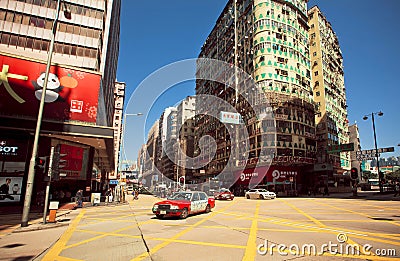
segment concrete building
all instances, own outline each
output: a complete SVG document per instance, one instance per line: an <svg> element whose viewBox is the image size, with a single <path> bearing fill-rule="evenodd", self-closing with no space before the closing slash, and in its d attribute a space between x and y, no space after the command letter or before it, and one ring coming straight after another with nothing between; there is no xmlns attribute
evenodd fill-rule
<svg viewBox="0 0 400 261"><path fill-rule="evenodd" d="M349 126L349 142L354 144L354 151L350 152L350 157L351 163L350 167L353 168L357 168L358 170L359 176L359 180L361 180L362 172L362 161L357 160L357 159L356 155L357 151L361 151L361 145L359 135L358 125L356 123L354 124Z"/></svg>
<svg viewBox="0 0 400 261"><path fill-rule="evenodd" d="M189 96L182 100L177 107L177 141L175 145L175 151L181 150L183 153L176 153L176 158L175 163L177 164L176 168L177 168L177 177L185 177L186 181L192 177L192 169L187 167L187 162L184 157L188 157L192 158L194 154L194 120L196 105L196 101L195 97Z"/></svg>
<svg viewBox="0 0 400 261"><path fill-rule="evenodd" d="M114 128L114 113L115 103L114 96L119 45L120 21L120 0L106 1L102 0L86 1L74 1L62 1L55 36L54 49L47 88L39 141L38 157L50 156L50 149L53 145L66 155L67 166L62 169L60 180L52 183L52 192L61 191L73 194L80 188L86 193L104 190L104 181L108 173L113 172L115 167ZM0 131L2 146L18 147L15 153L2 154L3 159L0 180L10 176L22 189L14 201L19 203L24 197L29 163L32 153L32 142L37 120L44 79L56 12L57 1L24 1L10 0L0 2L0 65L2 78L0 92L1 99L0 112ZM32 197L45 189L44 172L36 170ZM65 7L70 10L70 18L63 15ZM61 200L71 200L65 197Z"/></svg>
<svg viewBox="0 0 400 261"><path fill-rule="evenodd" d="M275 116L273 120L259 120L251 113L252 109L240 96L236 101L237 94L233 88L228 88L223 84L197 79L196 94L210 94L229 102L239 112L250 133L249 142L250 148L247 152L240 145L244 140L240 137L229 137L227 130L218 120L205 116L198 117L196 121L196 133L197 139L207 134L213 136L218 143L216 157L199 159L205 161L212 160L201 172L196 174L199 181L205 181L215 177L225 168L233 146L237 146L239 150L235 164L228 167L236 182L231 188L238 194L243 193L243 189L258 184L266 185L280 194L290 194L297 190L304 190L310 185L316 151L314 108L311 81L310 55L308 43L307 0L272 0L236 1L230 0L219 17L215 25L201 49L200 58L214 58L237 66L251 76L261 97L255 97L258 109L262 110L270 106ZM275 151L271 167L258 159L263 150ZM245 84L236 87L239 92L254 95L255 89L246 89ZM239 177L254 176L257 173L257 178L252 178L252 185L249 178L239 179ZM248 160L241 156L248 153ZM242 166L246 166L243 171L237 169ZM254 168L258 162L258 169Z"/></svg>
<svg viewBox="0 0 400 261"><path fill-rule="evenodd" d="M349 131L347 115L346 89L344 83L343 58L338 39L330 23L317 6L313 6L308 12L309 36L311 58L312 84L314 98L317 108L316 118L317 150L317 165L325 165L329 171L319 171L325 175L342 174L350 170L351 164L350 153L346 152L328 153L330 146L340 144L349 144Z"/></svg>
<svg viewBox="0 0 400 261"><path fill-rule="evenodd" d="M157 157L157 144L159 133L159 120L157 119L152 126L149 131L145 148L145 157L144 159L142 183L146 186L150 188L158 181L158 172L155 164Z"/></svg>

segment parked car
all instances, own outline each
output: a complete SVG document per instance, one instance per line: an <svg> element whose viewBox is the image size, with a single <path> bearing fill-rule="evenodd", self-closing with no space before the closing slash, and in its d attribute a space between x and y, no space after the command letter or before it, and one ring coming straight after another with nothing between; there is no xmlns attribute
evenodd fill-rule
<svg viewBox="0 0 400 261"><path fill-rule="evenodd" d="M217 200L232 200L234 199L234 195L229 189L223 188L218 191L214 193L214 198Z"/></svg>
<svg viewBox="0 0 400 261"><path fill-rule="evenodd" d="M183 192L176 192L170 197L166 200L155 203L152 209L157 218L162 218L170 216L176 216L185 219L189 215L203 212L207 213L211 211L211 209L215 207L215 199L211 197L208 197L206 193L201 191L187 191Z"/></svg>
<svg viewBox="0 0 400 261"><path fill-rule="evenodd" d="M276 198L276 194L265 189L251 189L245 193L246 198L249 199L274 199Z"/></svg>

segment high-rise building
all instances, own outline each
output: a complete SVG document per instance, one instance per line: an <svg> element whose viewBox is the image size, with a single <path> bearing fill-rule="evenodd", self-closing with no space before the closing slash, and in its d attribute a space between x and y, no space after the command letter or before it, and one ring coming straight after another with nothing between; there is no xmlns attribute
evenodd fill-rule
<svg viewBox="0 0 400 261"><path fill-rule="evenodd" d="M232 188L242 192L244 187L257 184L264 184L280 193L288 194L311 185L311 177L315 160L316 148L314 109L311 81L310 53L308 43L307 0L256 0L250 1L230 0L222 12L202 48L199 58L211 58L235 65L252 77L255 82L255 87L262 96L254 97L259 111L270 107L275 117L274 119L259 119L249 111L253 109L240 97L236 98L239 92L252 96L255 92L253 88L246 89L246 84L237 86L235 90L220 83L197 79L196 94L210 94L229 102L239 112L249 131L249 150L245 151L241 145L244 141L241 133L236 137L230 137L225 127L214 118L205 116L198 116L196 120L196 135L198 139L206 134L214 137L218 144L217 152L214 158L206 157L200 160L212 160L198 175L203 181L216 176L225 168L231 153L232 146L237 146L239 150L238 158L230 168L236 182ZM263 149L275 151L270 169L259 157ZM242 157L248 152L249 160ZM245 170L239 170L241 166L245 166ZM250 180L256 184L249 184Z"/></svg>
<svg viewBox="0 0 400 261"><path fill-rule="evenodd" d="M350 152L351 168L357 168L359 171L359 179L361 180L362 169L361 167L362 161L357 160L357 151L361 151L361 146L360 142L358 126L357 124L354 124L349 126L349 142L354 144L354 151Z"/></svg>
<svg viewBox="0 0 400 261"><path fill-rule="evenodd" d="M158 179L158 173L156 169L156 162L158 158L158 151L157 147L159 136L159 126L160 122L158 118L152 126L149 131L146 142L145 149L145 156L143 160L143 172L142 183L148 187L152 187Z"/></svg>
<svg viewBox="0 0 400 261"><path fill-rule="evenodd" d="M314 98L317 108L316 118L317 150L317 159L319 164L329 165L329 169L333 169L331 173L324 174L342 174L349 170L351 166L350 153L346 152L327 153L331 145L344 144L349 143L349 131L347 115L347 105L344 81L343 58L338 39L330 23L317 6L315 6L309 9L308 13L309 35L311 58L312 85Z"/></svg>
<svg viewBox="0 0 400 261"><path fill-rule="evenodd" d="M10 0L0 2L0 66L1 70L0 93L0 122L1 146L14 148L11 154L1 151L2 163L0 178L11 177L22 189L15 202L22 201L25 192L28 168L32 153L32 145L39 109L48 58L52 57L47 89L44 94L45 102L39 140L38 157L48 157L52 146L59 149L61 153L66 154L67 165L60 172L60 180L52 183L52 189L68 191L73 194L79 189L88 192L102 189L104 180L108 173L113 172L115 167L114 160L115 155L114 140L114 94L119 47L120 19L120 0L106 1L102 0L86 1L32 1ZM33 196L45 189L44 172L36 169L33 185ZM55 13L60 2L60 12ZM96 174L96 178L92 179L92 172ZM54 35L54 46L51 40Z"/></svg>
<svg viewBox="0 0 400 261"><path fill-rule="evenodd" d="M175 107L170 107L165 110L160 118L159 135L159 140L157 144L157 155L154 163L159 171L159 173L153 173L156 175L162 174L157 179L162 182L164 182L169 186L178 179L178 176L191 176L191 169L186 168L186 163L185 156L189 157L193 157L194 128L193 119L195 112L195 97L191 96L188 96Z"/></svg>

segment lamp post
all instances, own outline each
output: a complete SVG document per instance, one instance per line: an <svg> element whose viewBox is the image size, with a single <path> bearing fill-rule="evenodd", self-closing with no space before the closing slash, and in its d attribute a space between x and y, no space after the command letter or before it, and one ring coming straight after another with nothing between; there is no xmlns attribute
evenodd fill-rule
<svg viewBox="0 0 400 261"><path fill-rule="evenodd" d="M35 129L34 139L32 147L32 153L29 166L28 172L27 183L24 202L21 224L21 227L25 227L28 226L28 221L34 181L35 175L35 160L37 156L38 144L43 114L45 99L45 95L48 83L49 75L54 47L55 37L56 34L60 8L61 4L61 0L57 0L56 12L52 27L52 31L49 49L46 66L45 76L42 93L40 101L39 109L37 118L36 131ZM67 19L71 19L71 13L66 7L64 2L64 15Z"/></svg>
<svg viewBox="0 0 400 261"><path fill-rule="evenodd" d="M124 154L126 159L126 155L124 146L124 141L126 125L126 120L127 116L141 116L144 114L142 113L125 113L123 119L122 127L121 144L121 154L120 152L121 158L119 164L119 171L122 171L122 154L123 156Z"/></svg>
<svg viewBox="0 0 400 261"><path fill-rule="evenodd" d="M367 120L369 115L370 117L371 115L372 121L373 133L374 137L375 153L376 158L377 162L377 167L379 182L379 187L381 194L383 191L382 176L380 172L379 161L379 156L377 143L375 126L375 122L374 115L383 116L383 112L379 111L380 112L374 112L363 117L363 120Z"/></svg>

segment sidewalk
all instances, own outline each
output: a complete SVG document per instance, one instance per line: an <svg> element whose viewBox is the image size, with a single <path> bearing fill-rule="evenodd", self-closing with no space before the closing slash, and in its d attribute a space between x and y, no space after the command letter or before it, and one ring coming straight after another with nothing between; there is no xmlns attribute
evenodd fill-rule
<svg viewBox="0 0 400 261"><path fill-rule="evenodd" d="M22 206L4 206L0 207L1 212L0 217L0 260L35 260L34 258L40 255L55 243L63 234L67 229L69 225L76 217L80 212L81 208L75 209L75 203L67 203L60 206L60 207L57 211L55 223L43 223L43 207L32 207L29 216L29 223L27 227L21 227L20 224L22 217ZM88 208L97 207L88 202L84 202L83 207ZM109 203L106 205L123 205L128 203ZM104 206L105 202L101 202L98 206ZM44 230L46 230L44 235Z"/></svg>

